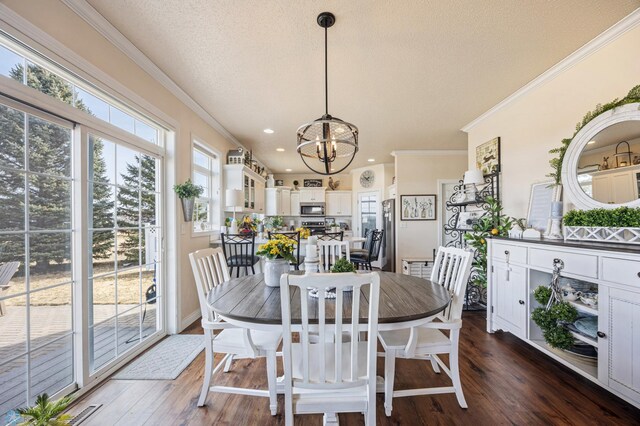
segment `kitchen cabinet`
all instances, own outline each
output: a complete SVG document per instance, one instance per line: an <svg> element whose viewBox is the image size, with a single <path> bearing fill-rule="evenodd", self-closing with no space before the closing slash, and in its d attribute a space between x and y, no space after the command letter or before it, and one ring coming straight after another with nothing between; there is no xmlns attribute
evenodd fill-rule
<svg viewBox="0 0 640 426"><path fill-rule="evenodd" d="M291 216L291 189L284 187L279 187L277 188L265 188L265 214L268 216Z"/></svg>
<svg viewBox="0 0 640 426"><path fill-rule="evenodd" d="M351 212L352 200L351 191L330 191L325 194L326 196L326 216L351 216Z"/></svg>
<svg viewBox="0 0 640 426"><path fill-rule="evenodd" d="M300 196L300 202L303 203L325 203L325 188L300 188L299 192Z"/></svg>
<svg viewBox="0 0 640 426"><path fill-rule="evenodd" d="M244 202L242 208L237 212L250 213L264 213L260 209L264 210L264 201L263 189L265 185L265 179L260 175L249 168L241 164L223 165L225 189L238 189L244 191ZM232 211L232 208L227 207L227 211Z"/></svg>
<svg viewBox="0 0 640 426"><path fill-rule="evenodd" d="M290 211L292 216L299 216L300 214L300 195L299 191L291 191L290 196Z"/></svg>
<svg viewBox="0 0 640 426"><path fill-rule="evenodd" d="M596 245L571 241L569 246L561 240L531 240L500 238L489 238L488 243L488 283L487 332L502 330L510 332L543 353L637 407L640 407L640 342L640 277L640 253L623 245ZM593 346L597 351L597 359L587 362L567 352L551 348L545 341L542 331L531 318L531 314L539 305L532 294L540 286L548 286L552 277L553 267L557 262L562 265L561 276L573 280L573 288L598 293L596 306L585 305L581 300L566 300L582 315L597 316L597 332L595 337L578 333L570 328L575 339Z"/></svg>
<svg viewBox="0 0 640 426"><path fill-rule="evenodd" d="M625 203L638 198L638 181L637 179L638 167L631 167L630 170L618 171L609 170L593 173L592 184L593 198L605 203L612 203L614 204Z"/></svg>
<svg viewBox="0 0 640 426"><path fill-rule="evenodd" d="M494 306L494 318L498 320L501 325L501 328L517 336L522 338L526 329L527 313L526 304L527 284L526 271L524 267L510 265L509 263L495 262L492 269L492 275L493 283L497 288L495 293L496 295Z"/></svg>

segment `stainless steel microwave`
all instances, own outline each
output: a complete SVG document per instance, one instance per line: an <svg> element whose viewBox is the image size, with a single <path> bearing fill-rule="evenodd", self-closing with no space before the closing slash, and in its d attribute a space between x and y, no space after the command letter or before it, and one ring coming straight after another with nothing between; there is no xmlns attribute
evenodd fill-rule
<svg viewBox="0 0 640 426"><path fill-rule="evenodd" d="M325 216L325 203L300 203L300 216L310 216L321 217Z"/></svg>

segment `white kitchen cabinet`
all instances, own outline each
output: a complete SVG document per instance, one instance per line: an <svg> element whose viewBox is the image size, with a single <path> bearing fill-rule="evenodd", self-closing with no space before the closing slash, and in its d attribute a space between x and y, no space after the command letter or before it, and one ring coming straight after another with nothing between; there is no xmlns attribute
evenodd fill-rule
<svg viewBox="0 0 640 426"><path fill-rule="evenodd" d="M633 170L615 171L609 171L597 172L593 174L592 183L592 189L594 198L605 203L625 203L638 198L637 178L636 174L638 171L636 167L632 167Z"/></svg>
<svg viewBox="0 0 640 426"><path fill-rule="evenodd" d="M260 206L258 202L262 196L262 192L261 188L264 188L265 182L264 178L249 168L241 164L223 165L225 189L235 189L244 191L244 202L242 208L236 211L246 213L262 213L259 209ZM232 211L233 208L227 207L227 211Z"/></svg>
<svg viewBox="0 0 640 426"><path fill-rule="evenodd" d="M352 202L351 195L351 191L330 191L325 194L326 196L326 216L351 216L351 208Z"/></svg>
<svg viewBox="0 0 640 426"><path fill-rule="evenodd" d="M255 212L259 214L265 214L265 182L258 180L255 184Z"/></svg>
<svg viewBox="0 0 640 426"><path fill-rule="evenodd" d="M290 211L292 216L299 216L300 214L300 195L299 191L291 191L290 198Z"/></svg>
<svg viewBox="0 0 640 426"><path fill-rule="evenodd" d="M268 216L291 216L290 195L291 192L289 188L281 187L276 188L265 188L265 214Z"/></svg>
<svg viewBox="0 0 640 426"><path fill-rule="evenodd" d="M325 188L300 188L299 192L300 194L300 203L313 203L315 202L320 203L325 203Z"/></svg>
<svg viewBox="0 0 640 426"><path fill-rule="evenodd" d="M598 352L598 379L611 388L636 401L640 401L640 293L611 287L601 286L599 291ZM640 269L640 265L636 265L636 274ZM635 280L640 281L636 275Z"/></svg>
<svg viewBox="0 0 640 426"><path fill-rule="evenodd" d="M507 263L494 262L492 276L495 288L494 311L494 317L500 325L503 330L509 331L513 334L524 339L526 331L527 311L526 305L527 293L527 283L526 270L524 267L511 265Z"/></svg>
<svg viewBox="0 0 640 426"><path fill-rule="evenodd" d="M567 244L560 240L533 240L498 238L490 238L488 242L488 286L487 331L492 332L499 330L508 331L557 361L634 405L640 408L640 310L640 252L623 246L602 244L598 245L573 241ZM580 313L598 316L598 331L596 339L575 334L576 338L597 348L597 366L549 347L540 329L531 318L532 310L539 306L532 295L538 286L549 286L555 261L560 260L563 266L561 276L577 280L577 284L598 292L598 304L594 309L577 301L569 301Z"/></svg>

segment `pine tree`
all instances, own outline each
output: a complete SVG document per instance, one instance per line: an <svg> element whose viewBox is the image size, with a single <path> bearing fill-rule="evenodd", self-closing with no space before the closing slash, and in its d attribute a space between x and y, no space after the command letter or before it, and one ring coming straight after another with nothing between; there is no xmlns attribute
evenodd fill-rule
<svg viewBox="0 0 640 426"><path fill-rule="evenodd" d="M58 176L62 178L31 174L27 183L24 173L8 170L4 168L24 169L25 125L25 116L22 112L0 105L0 186L0 215L2 222L0 229L24 230L25 186L29 191L29 227L33 230L68 229L71 218L71 183L63 178L71 177L71 130L34 116L28 116L29 171ZM52 260L61 263L70 258L70 238L68 234L52 233L37 233L30 236L29 246L30 260L36 263L36 270L45 271ZM68 104L74 104L73 87L63 79L36 65L30 63L27 68L27 85ZM24 236L13 237L4 236L1 255L3 261L14 260L24 260ZM97 212L98 220L105 220L113 211L107 195L96 201L104 207ZM96 149L99 154L94 159L94 168L101 172L104 180L106 166L100 149ZM108 256L110 244L101 239L94 257ZM12 78L22 82L24 77L24 66L18 65L9 72ZM76 102L76 107L91 113L82 102ZM103 233L99 238L110 237Z"/></svg>
<svg viewBox="0 0 640 426"><path fill-rule="evenodd" d="M144 226L148 224L155 225L156 211L155 183L156 179L156 161L153 157L136 155L134 164L127 164L125 173L120 173L124 182L124 187L119 187L117 198L119 207L117 213L119 227L138 228L136 229L124 229L119 232L124 238L123 242L119 244L119 254L124 255L126 260L134 264L144 263L145 247L145 241ZM139 247L142 247L142 259L140 259Z"/></svg>

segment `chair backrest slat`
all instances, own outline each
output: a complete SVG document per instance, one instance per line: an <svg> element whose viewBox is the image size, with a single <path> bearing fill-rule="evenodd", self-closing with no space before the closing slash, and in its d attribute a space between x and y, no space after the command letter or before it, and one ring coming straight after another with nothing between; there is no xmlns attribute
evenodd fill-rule
<svg viewBox="0 0 640 426"><path fill-rule="evenodd" d="M344 235L344 231L339 231L341 232L327 232L320 234L317 235L318 239L318 241L343 241Z"/></svg>
<svg viewBox="0 0 640 426"><path fill-rule="evenodd" d="M431 281L444 287L449 293L452 299L448 308L442 313L441 317L445 320L449 320L460 319L462 314L463 300L472 265L473 253L467 250L450 247L439 247L431 274Z"/></svg>
<svg viewBox="0 0 640 426"><path fill-rule="evenodd" d="M337 260L344 256L350 262L350 251L349 242L347 241L327 240L329 241L318 241L318 250L319 252L321 272L329 272L331 268Z"/></svg>
<svg viewBox="0 0 640 426"><path fill-rule="evenodd" d="M285 358L285 376L288 387L291 383L292 366L290 361L292 343L291 306L291 295L300 294L301 311L300 338L302 362L302 377L294 378L295 386L313 388L328 388L342 389L362 385L367 379L371 379L375 387L375 378L367 377L371 371L375 372L377 341L377 322L380 279L377 273L360 274L348 273L334 274L318 273L320 274L298 275L283 274L281 278L281 298L283 329L283 350ZM363 296L368 302L367 324L370 338L367 342L367 366L366 373L360 373L359 358L360 343L358 338L360 330L360 300ZM319 294L318 302L317 325L310 320L308 303L314 299L309 294L315 288ZM350 350L350 357L347 364L343 364L344 346L341 337L346 330L351 335ZM347 310L344 303L351 293L351 318L342 318ZM318 343L312 345L309 340L309 331L318 329ZM335 288L337 298L326 300L323 296L330 288ZM324 367L330 353L333 363L326 372ZM344 292L346 287L353 287L352 293ZM327 331L332 332L334 339L327 338ZM316 360L318 364L311 365L311 358ZM310 371L311 367L321 369L318 371Z"/></svg>
<svg viewBox="0 0 640 426"><path fill-rule="evenodd" d="M13 262L8 262L0 266L0 286L4 286L8 283L19 268L20 262L15 261Z"/></svg>
<svg viewBox="0 0 640 426"><path fill-rule="evenodd" d="M207 297L210 291L217 286L222 283L229 280L229 273L223 250L220 248L207 248L189 254L191 264L196 284L201 311L203 318L212 321L216 320L217 316L209 307L207 303Z"/></svg>

